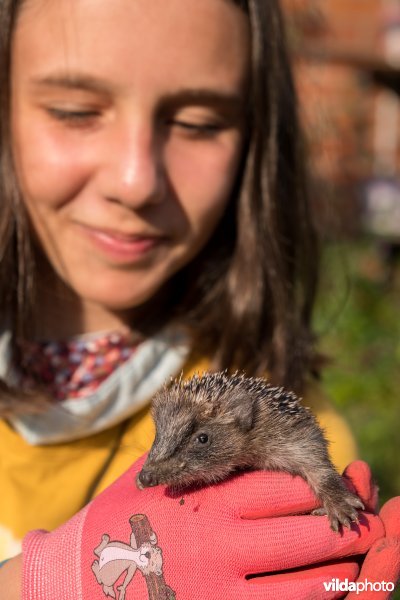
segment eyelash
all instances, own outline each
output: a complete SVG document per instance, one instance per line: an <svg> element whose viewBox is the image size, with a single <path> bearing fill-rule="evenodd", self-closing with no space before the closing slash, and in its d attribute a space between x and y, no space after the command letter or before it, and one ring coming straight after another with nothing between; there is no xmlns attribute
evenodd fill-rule
<svg viewBox="0 0 400 600"><path fill-rule="evenodd" d="M74 123L83 123L91 119L98 117L99 115L98 111L93 110L81 111L66 110L62 109L54 108L48 108L47 110L50 115L58 121Z"/></svg>
<svg viewBox="0 0 400 600"><path fill-rule="evenodd" d="M215 123L197 124L184 121L176 120L171 120L168 124L173 126L177 126L185 130L205 136L212 136L216 134L222 130L222 125Z"/></svg>
<svg viewBox="0 0 400 600"><path fill-rule="evenodd" d="M46 110L50 115L52 117L58 121L67 123L73 126L82 126L101 115L97 110L86 110L79 111L59 109L50 107ZM197 124L177 119L177 120L172 119L165 123L169 126L173 126L178 127L183 130L196 136L203 137L212 137L218 134L223 129L223 125L216 123Z"/></svg>

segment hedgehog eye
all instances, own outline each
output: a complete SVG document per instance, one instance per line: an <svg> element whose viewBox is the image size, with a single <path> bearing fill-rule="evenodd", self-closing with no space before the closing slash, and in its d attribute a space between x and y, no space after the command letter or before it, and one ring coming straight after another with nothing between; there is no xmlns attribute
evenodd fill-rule
<svg viewBox="0 0 400 600"><path fill-rule="evenodd" d="M200 433L196 438L196 441L202 444L206 444L207 443L209 439L208 435L204 433Z"/></svg>

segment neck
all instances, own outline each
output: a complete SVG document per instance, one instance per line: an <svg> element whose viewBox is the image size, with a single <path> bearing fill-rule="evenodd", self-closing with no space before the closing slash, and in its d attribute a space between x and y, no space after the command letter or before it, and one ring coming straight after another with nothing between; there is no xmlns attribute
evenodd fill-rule
<svg viewBox="0 0 400 600"><path fill-rule="evenodd" d="M140 306L124 310L113 310L97 303L80 297L60 279L50 266L38 280L36 290L36 300L32 317L32 327L27 336L32 339L52 340L60 340L83 334L89 334L104 331L117 331L123 333L130 333L141 338L147 337L162 327L165 322L163 315L167 313L170 295L168 286L159 291L156 295L147 302Z"/></svg>
<svg viewBox="0 0 400 600"><path fill-rule="evenodd" d="M33 313L31 337L35 339L66 339L77 335L93 333L103 331L114 331L127 332L131 330L130 311L113 311L90 301L82 300L59 279L57 284L49 286L38 285L37 296Z"/></svg>

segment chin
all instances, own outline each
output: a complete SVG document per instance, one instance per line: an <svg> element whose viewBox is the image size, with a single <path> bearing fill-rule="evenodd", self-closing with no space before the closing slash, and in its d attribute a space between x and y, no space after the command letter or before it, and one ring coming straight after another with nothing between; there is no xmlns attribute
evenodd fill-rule
<svg viewBox="0 0 400 600"><path fill-rule="evenodd" d="M132 282L124 283L112 281L108 282L102 281L96 285L96 281L92 281L91 285L81 285L75 287L75 291L79 297L90 303L96 304L103 307L107 310L114 311L125 311L139 307L147 302L154 297L158 290L158 286L141 286L136 282Z"/></svg>

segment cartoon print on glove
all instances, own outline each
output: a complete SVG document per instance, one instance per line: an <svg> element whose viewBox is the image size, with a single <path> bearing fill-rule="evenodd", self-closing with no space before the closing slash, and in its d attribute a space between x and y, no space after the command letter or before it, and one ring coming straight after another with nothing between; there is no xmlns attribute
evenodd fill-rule
<svg viewBox="0 0 400 600"><path fill-rule="evenodd" d="M163 576L163 560L161 548L157 546L157 538L145 515L133 515L130 520L132 531L129 544L118 541L110 541L109 534L104 534L100 544L94 550L94 554L99 558L92 563L92 570L106 597L110 597L116 600L125 600L127 588L138 569L145 578L151 600L175 600L175 593L165 584ZM121 584L116 587L116 583L125 572L125 576ZM137 542L141 542L139 547Z"/></svg>

